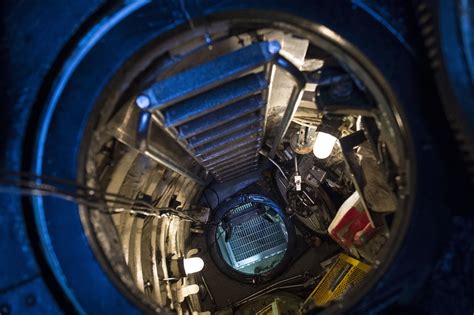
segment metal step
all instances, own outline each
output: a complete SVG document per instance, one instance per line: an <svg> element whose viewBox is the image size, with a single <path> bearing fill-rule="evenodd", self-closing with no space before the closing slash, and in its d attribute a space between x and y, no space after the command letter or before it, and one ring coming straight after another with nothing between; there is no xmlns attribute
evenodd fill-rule
<svg viewBox="0 0 474 315"><path fill-rule="evenodd" d="M251 157L257 156L258 152L259 151L255 152L258 147L259 147L256 143L255 145L251 145L245 148L240 148L240 150L238 150L232 153L230 153L224 156L211 160L202 162L202 165L208 168L215 167L228 162L234 161L238 158L243 158L253 156Z"/></svg>
<svg viewBox="0 0 474 315"><path fill-rule="evenodd" d="M227 135L246 128L253 128L257 126L260 126L263 119L264 118L260 116L255 114L250 114L233 120L222 126L216 127L198 135L188 139L188 144L190 148L194 148L219 139Z"/></svg>
<svg viewBox="0 0 474 315"><path fill-rule="evenodd" d="M261 144L262 138L257 135L252 135L245 138L235 144L234 146L222 148L216 151L198 156L203 162L207 162L218 158L225 155L231 154L235 152L241 152L245 148L253 147L256 144Z"/></svg>
<svg viewBox="0 0 474 315"><path fill-rule="evenodd" d="M256 157L251 157L238 161L233 162L235 163L230 164L217 167L210 169L211 172L216 173L223 174L223 173L232 169L238 169L247 165L253 165L257 163L258 161L258 156L254 156Z"/></svg>
<svg viewBox="0 0 474 315"><path fill-rule="evenodd" d="M220 149L223 149L229 146L232 146L246 138L249 137L260 134L263 130L262 126L255 126L255 127L243 129L224 137L199 147L195 149L195 155L198 157L211 153Z"/></svg>
<svg viewBox="0 0 474 315"><path fill-rule="evenodd" d="M268 87L268 82L266 82L263 74L251 74L242 78L230 82L219 87L176 104L164 110L165 123L165 127L171 127L176 126L200 117L255 94Z"/></svg>
<svg viewBox="0 0 474 315"><path fill-rule="evenodd" d="M141 93L148 97L151 101L150 109L162 109L172 104L194 96L237 78L246 73L270 62L276 58L281 47L277 41L269 42L258 42L228 54L206 63L185 71L156 83L150 88Z"/></svg>
<svg viewBox="0 0 474 315"><path fill-rule="evenodd" d="M237 171L223 175L219 174L216 175L217 179L222 182L228 181L233 179L241 177L249 173L256 171L258 168L258 166L250 166L252 167L237 170Z"/></svg>
<svg viewBox="0 0 474 315"><path fill-rule="evenodd" d="M178 129L178 137L181 139L185 139L225 124L228 122L247 114L258 111L266 105L260 96L252 96L229 106L182 125Z"/></svg>
<svg viewBox="0 0 474 315"><path fill-rule="evenodd" d="M218 172L228 168L233 167L241 163L249 163L255 160L259 160L257 155L245 155L241 157L238 157L229 161L225 161L213 166L208 167L209 170L212 171Z"/></svg>
<svg viewBox="0 0 474 315"><path fill-rule="evenodd" d="M218 180L222 181L258 169L259 151L262 145L264 117L266 102L264 91L269 87L269 69L264 66L271 63L279 56L280 46L278 42L258 42L170 77L154 84L142 93L150 99L151 104L147 109L159 112L158 116L162 118L162 126L171 135L205 168Z"/></svg>

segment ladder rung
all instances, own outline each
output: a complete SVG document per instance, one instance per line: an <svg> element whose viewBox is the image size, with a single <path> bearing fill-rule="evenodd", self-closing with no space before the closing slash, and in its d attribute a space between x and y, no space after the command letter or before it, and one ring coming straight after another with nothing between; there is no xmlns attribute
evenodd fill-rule
<svg viewBox="0 0 474 315"><path fill-rule="evenodd" d="M277 56L280 49L280 45L277 40L269 42L261 42L253 44L188 70L182 72L156 83L151 87L142 93L148 96L151 101L150 109L162 109L172 104L194 96L230 81L247 72L263 65L271 61Z"/></svg>

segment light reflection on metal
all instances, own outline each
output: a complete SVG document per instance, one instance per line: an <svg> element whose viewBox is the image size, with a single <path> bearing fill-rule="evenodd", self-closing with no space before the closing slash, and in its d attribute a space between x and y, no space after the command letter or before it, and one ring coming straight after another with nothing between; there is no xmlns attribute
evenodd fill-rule
<svg viewBox="0 0 474 315"><path fill-rule="evenodd" d="M306 81L305 76L292 62L279 54L281 47L278 41L265 41L253 44L162 80L141 93L139 97L147 97L151 104L148 109L158 111L162 121L162 129L175 129L177 133L175 138L196 161L205 167L213 166L212 171L213 176L220 181L228 179L227 174L220 174L219 163L225 162L225 172L232 168L226 156L242 150L250 151L252 143L256 144L256 153L260 150L263 137L265 120L261 117L265 111L259 111L252 121L259 122L261 126L255 125L251 128L241 129L247 124L241 120L236 122L237 117L251 113L245 106L250 107L253 111L265 107L269 96L265 89L269 86L269 82L272 64L282 69L292 77L294 86L286 109L277 131L269 157L273 157L288 128L301 100ZM137 136L143 137L143 126L149 119L144 112L141 117ZM249 165L239 161L239 170L253 170L256 165L249 158ZM229 121L232 132L218 133L224 129L223 121ZM243 75L261 66L265 66L262 72ZM192 136L191 144L184 140ZM143 149L143 139L138 144ZM199 136L205 132L204 136Z"/></svg>
<svg viewBox="0 0 474 315"><path fill-rule="evenodd" d="M293 89L286 109L282 120L278 128L277 133L273 141L272 147L269 155L270 159L274 157L279 146L295 114L302 97L306 80L302 73L289 61L285 57L279 56L276 62L276 65L286 70L291 76L294 81L295 85Z"/></svg>

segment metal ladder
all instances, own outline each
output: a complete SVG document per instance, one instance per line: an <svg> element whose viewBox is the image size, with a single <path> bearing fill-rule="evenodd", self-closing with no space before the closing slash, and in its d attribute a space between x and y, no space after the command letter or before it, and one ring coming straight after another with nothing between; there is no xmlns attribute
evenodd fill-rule
<svg viewBox="0 0 474 315"><path fill-rule="evenodd" d="M294 78L300 72L289 62L279 55L280 45L276 40L269 42L258 42L167 78L152 85L137 97L137 104L142 110L137 134L140 141L145 142L152 112L159 118L161 125L177 142L183 148L219 182L224 182L241 176L258 169L259 156L264 134L265 113L270 77L271 64L276 64L289 69ZM299 88L297 94L301 94L303 83L295 79ZM290 103L288 111L295 112Z"/></svg>

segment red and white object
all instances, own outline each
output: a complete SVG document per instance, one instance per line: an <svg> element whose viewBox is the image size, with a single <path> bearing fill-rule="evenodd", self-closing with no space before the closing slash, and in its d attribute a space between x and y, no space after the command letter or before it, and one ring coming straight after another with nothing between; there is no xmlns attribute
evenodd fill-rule
<svg viewBox="0 0 474 315"><path fill-rule="evenodd" d="M356 191L342 204L328 229L329 235L339 244L344 248L354 254L357 254L356 247L362 245L375 233L375 229L371 223L367 213L364 210L360 197L357 191Z"/></svg>

